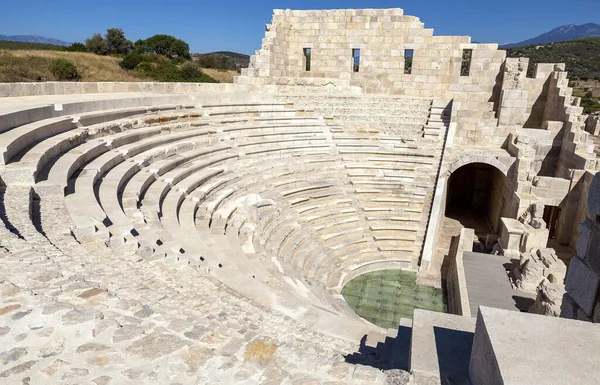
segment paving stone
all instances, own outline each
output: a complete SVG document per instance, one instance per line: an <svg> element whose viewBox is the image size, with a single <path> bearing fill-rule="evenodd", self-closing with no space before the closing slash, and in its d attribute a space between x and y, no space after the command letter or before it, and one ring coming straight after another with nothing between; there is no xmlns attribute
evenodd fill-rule
<svg viewBox="0 0 600 385"><path fill-rule="evenodd" d="M77 353L96 352L108 350L110 349L110 347L106 345L98 343L94 343L90 342L79 346L76 350L76 354Z"/></svg>
<svg viewBox="0 0 600 385"><path fill-rule="evenodd" d="M42 312L43 315L50 315L60 311L69 310L73 309L74 306L70 304L62 302L58 302L47 306L45 306L43 311Z"/></svg>
<svg viewBox="0 0 600 385"><path fill-rule="evenodd" d="M87 290L78 295L78 297L85 299L88 299L98 295L99 295L107 293L103 290L99 288L93 288L88 290Z"/></svg>
<svg viewBox="0 0 600 385"><path fill-rule="evenodd" d="M41 370L41 371L49 376L53 376L60 371L64 369L70 365L69 363L60 359L56 359L52 364Z"/></svg>
<svg viewBox="0 0 600 385"><path fill-rule="evenodd" d="M45 358L58 355L64 351L65 347L65 343L64 339L55 339L41 347L38 353L38 357Z"/></svg>
<svg viewBox="0 0 600 385"><path fill-rule="evenodd" d="M112 361L109 357L105 356L97 356L91 358L86 361L86 363L92 366L103 367L105 367Z"/></svg>
<svg viewBox="0 0 600 385"><path fill-rule="evenodd" d="M113 319L103 319L98 322L95 326L92 332L94 337L97 337L101 335L107 330L114 328L120 328L121 326L117 320Z"/></svg>
<svg viewBox="0 0 600 385"><path fill-rule="evenodd" d="M27 371L31 369L35 366L38 361L34 360L30 361L28 361L13 367L0 373L0 378L5 378L10 377L17 374L20 374Z"/></svg>
<svg viewBox="0 0 600 385"><path fill-rule="evenodd" d="M207 334L209 333L209 329L206 328L202 326L197 325L190 331L184 333L184 336L193 340L199 340Z"/></svg>
<svg viewBox="0 0 600 385"><path fill-rule="evenodd" d="M169 323L168 328L176 332L181 332L194 326L194 322L191 320L183 319L179 319L179 318L174 320Z"/></svg>
<svg viewBox="0 0 600 385"><path fill-rule="evenodd" d="M149 306L145 305L144 304L142 310L138 311L135 313L134 314L135 317L142 318L146 318L154 314L154 312Z"/></svg>
<svg viewBox="0 0 600 385"><path fill-rule="evenodd" d="M11 316L11 320L19 320L27 316L32 313L33 310L32 309L28 309L30 310L15 313Z"/></svg>
<svg viewBox="0 0 600 385"><path fill-rule="evenodd" d="M0 281L0 298L5 299L10 297L14 297L16 295L20 292L20 288L12 283L5 280L1 280L3 281Z"/></svg>
<svg viewBox="0 0 600 385"><path fill-rule="evenodd" d="M92 382L96 385L108 385L112 380L113 379L109 376L101 376L92 380Z"/></svg>
<svg viewBox="0 0 600 385"><path fill-rule="evenodd" d="M265 366L272 361L277 350L279 346L272 344L266 344L261 341L253 341L248 343L244 354L244 359L253 361L257 363L262 366Z"/></svg>
<svg viewBox="0 0 600 385"><path fill-rule="evenodd" d="M122 327L117 329L114 333L112 339L112 343L119 343L119 342L132 340L140 336L144 333L144 328L132 325L126 325Z"/></svg>
<svg viewBox="0 0 600 385"><path fill-rule="evenodd" d="M153 360L171 353L187 345L186 342L174 335L158 332L154 332L136 341L126 349L126 352L137 355L145 359Z"/></svg>
<svg viewBox="0 0 600 385"><path fill-rule="evenodd" d="M41 329L45 327L45 323L43 322L39 322L41 323L37 323L28 325L28 328L33 331L33 330L37 330Z"/></svg>
<svg viewBox="0 0 600 385"><path fill-rule="evenodd" d="M100 320L104 318L103 313L96 310L79 308L70 311L63 316L61 321L66 325L74 325L83 323L88 322L94 320Z"/></svg>
<svg viewBox="0 0 600 385"><path fill-rule="evenodd" d="M64 374L61 379L63 381L68 380L75 379L89 375L89 370L85 368L72 368Z"/></svg>
<svg viewBox="0 0 600 385"><path fill-rule="evenodd" d="M187 372L195 373L207 363L214 355L214 351L210 349L202 347L196 346L191 346L186 350L180 354L187 367Z"/></svg>
<svg viewBox="0 0 600 385"><path fill-rule="evenodd" d="M0 361L4 365L6 365L12 362L19 360L23 357L28 354L28 351L26 347L21 347L17 348L14 348L8 351L7 351L0 353Z"/></svg>
<svg viewBox="0 0 600 385"><path fill-rule="evenodd" d="M21 305L19 304L13 304L11 305L10 305L3 307L0 308L0 315L3 315L13 311L19 308L20 308Z"/></svg>

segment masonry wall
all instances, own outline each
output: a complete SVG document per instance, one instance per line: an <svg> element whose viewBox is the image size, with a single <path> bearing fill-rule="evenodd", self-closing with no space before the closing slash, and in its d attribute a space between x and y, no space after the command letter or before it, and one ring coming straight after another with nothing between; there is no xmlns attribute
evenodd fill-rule
<svg viewBox="0 0 600 385"><path fill-rule="evenodd" d="M308 92L374 94L382 94L447 99L462 103L456 115L458 125L455 140L458 145L484 145L498 147L502 146L509 132L517 127L543 128L550 89L549 80L555 68L554 64L537 65L534 78L526 78L528 59L506 59L506 52L498 49L497 44L472 44L469 36L434 36L432 29L426 29L417 17L404 15L403 9L319 10L317 11L275 10L261 47L251 59L250 68L242 70L242 76L235 79L238 84L253 85L260 89L274 85L280 86L279 91L298 92L294 87L300 85ZM472 50L468 76L461 76L464 50ZM408 49L413 51L411 73L405 73L405 53ZM353 72L353 49L360 49L359 72ZM310 71L306 71L305 49L311 49Z"/></svg>
<svg viewBox="0 0 600 385"><path fill-rule="evenodd" d="M563 299L561 317L593 322L600 322L600 298L599 294L600 284L600 172L594 178L589 189L587 203L588 218L579 226L579 238L576 245L576 255L571 261L566 281L566 287L567 293Z"/></svg>
<svg viewBox="0 0 600 385"><path fill-rule="evenodd" d="M401 9L366 9L358 10L301 11L275 10L272 23L268 28L262 47L252 59L252 67L242 74L248 77L261 78L271 84L292 85L325 85L323 79L345 82L349 86L363 87L366 93L380 93L416 96L453 98L457 93L470 92L484 92L490 97L505 56L505 51L498 50L496 44L471 44L469 36L433 36L433 30L425 28L417 17L404 15ZM461 76L461 63L464 49L473 49L469 76ZM413 49L412 74L405 74L405 50ZM359 73L353 72L352 49L360 49ZM311 71L305 71L304 48L311 48ZM470 103L486 102L484 98L480 101L464 99ZM242 76L241 83L248 79Z"/></svg>

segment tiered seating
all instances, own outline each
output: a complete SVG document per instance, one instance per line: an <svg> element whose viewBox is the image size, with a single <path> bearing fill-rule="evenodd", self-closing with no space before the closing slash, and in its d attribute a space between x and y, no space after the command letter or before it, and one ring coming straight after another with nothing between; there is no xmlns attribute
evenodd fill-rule
<svg viewBox="0 0 600 385"><path fill-rule="evenodd" d="M49 113L34 121L19 120L19 124L0 133L0 143L4 143L4 168L0 171L8 184L7 196L13 197L33 190L44 203L62 199L67 218L59 238L70 230L84 246L102 242L118 253L137 253L146 264L165 262L211 274L247 298L277 309L310 309L311 317L327 308L328 317L353 315L338 295L347 277L366 266L391 264L414 268L420 254L439 157L439 138L423 134L432 107L431 100L390 99L377 106L372 116L381 118L393 110L382 132L391 127L412 132L406 136L368 133L351 125L329 124L301 103L300 110L287 102L262 104L237 98L232 102L167 105L134 106L135 102L118 110L111 101L99 104L107 110L85 110L84 104L64 105L59 117ZM355 110L350 110L357 98L318 98L319 106L337 117L360 118L367 122L366 109L375 107L375 99L368 99ZM7 222L28 222L30 208L6 207ZM58 231L43 225L51 220L42 218L36 229L22 225L30 239L36 238L32 231Z"/></svg>
<svg viewBox="0 0 600 385"><path fill-rule="evenodd" d="M422 135L423 128L427 123L431 112L432 104L432 99L385 97L373 97L365 95L355 96L309 95L294 95L292 96L278 96L278 100L292 103L296 106L313 110L317 113L333 120L343 123L347 131L362 132L372 132L390 135L394 135L404 138L414 138Z"/></svg>

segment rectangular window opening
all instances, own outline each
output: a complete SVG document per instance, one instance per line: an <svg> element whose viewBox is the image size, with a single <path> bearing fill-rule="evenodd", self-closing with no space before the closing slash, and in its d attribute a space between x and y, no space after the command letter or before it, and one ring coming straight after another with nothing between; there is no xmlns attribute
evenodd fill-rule
<svg viewBox="0 0 600 385"><path fill-rule="evenodd" d="M461 71L460 75L463 76L469 76L470 74L470 70L472 58L472 54L473 50L471 49L466 49L464 50L463 50L461 66Z"/></svg>
<svg viewBox="0 0 600 385"><path fill-rule="evenodd" d="M311 48L304 48L303 50L305 66L305 71L307 72L311 71Z"/></svg>
<svg viewBox="0 0 600 385"><path fill-rule="evenodd" d="M404 67L404 73L407 74L411 74L412 72L413 61L414 51L413 49L406 49L404 52L404 58L405 62Z"/></svg>
<svg viewBox="0 0 600 385"><path fill-rule="evenodd" d="M359 73L360 63L360 49L353 49L352 52L353 62L352 60L353 66L353 72Z"/></svg>
<svg viewBox="0 0 600 385"><path fill-rule="evenodd" d="M532 60L530 59L528 63L528 65L526 77L529 78L535 78L536 68L536 63Z"/></svg>

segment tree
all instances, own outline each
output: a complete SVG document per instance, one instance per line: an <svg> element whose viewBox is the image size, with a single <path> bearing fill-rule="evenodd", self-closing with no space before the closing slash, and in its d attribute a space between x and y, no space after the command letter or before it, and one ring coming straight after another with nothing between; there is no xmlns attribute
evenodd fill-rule
<svg viewBox="0 0 600 385"><path fill-rule="evenodd" d="M88 50L93 53L100 55L105 55L107 52L107 41L103 38L101 34L97 33L90 38L86 40L85 44Z"/></svg>
<svg viewBox="0 0 600 385"><path fill-rule="evenodd" d="M133 44L130 40L126 39L125 35L122 29L116 28L112 28L107 30L107 32L105 36L108 54L126 54L130 53L133 49Z"/></svg>
<svg viewBox="0 0 600 385"><path fill-rule="evenodd" d="M169 35L159 34L151 37L145 40L138 40L135 44L136 51L143 53L153 53L165 56L171 59L175 58L192 59L189 50L189 46L186 42Z"/></svg>
<svg viewBox="0 0 600 385"><path fill-rule="evenodd" d="M88 52L88 49L85 44L78 42L74 42L76 43L73 43L69 46L65 48L66 51L73 52Z"/></svg>

